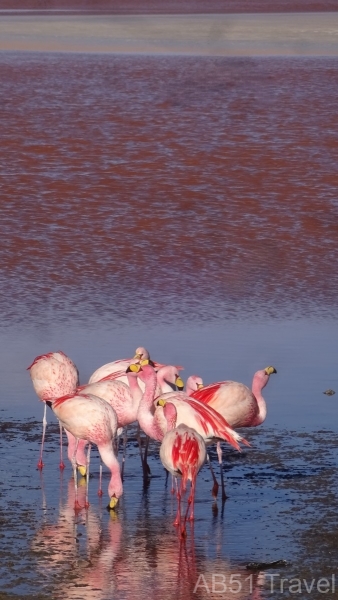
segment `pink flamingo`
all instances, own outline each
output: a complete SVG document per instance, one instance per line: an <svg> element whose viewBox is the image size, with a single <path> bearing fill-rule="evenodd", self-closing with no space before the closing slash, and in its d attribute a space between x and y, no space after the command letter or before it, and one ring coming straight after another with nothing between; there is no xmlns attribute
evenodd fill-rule
<svg viewBox="0 0 338 600"><path fill-rule="evenodd" d="M186 491L187 483L189 479L191 483L190 493L188 498L187 507L181 532L181 536L185 538L186 532L185 524L190 510L189 520L194 520L194 501L197 475L206 460L206 449L204 440L195 430L183 424L171 430L172 425L177 419L177 413L176 408L172 403L167 403L164 407L164 415L167 421L168 431L163 438L160 450L160 457L163 465L175 478L180 477L181 481L180 486L177 490L177 498L178 504L177 515L174 524L180 526L181 520L181 501Z"/></svg>
<svg viewBox="0 0 338 600"><path fill-rule="evenodd" d="M79 440L86 440L89 444L89 450L87 456L87 481L88 483L89 469L90 445L96 443L103 463L110 469L111 477L108 489L110 500L108 508L114 509L123 493L123 487L120 472L119 464L114 452L113 445L117 429L117 416L112 407L104 400L91 394L76 394L66 395L49 404L65 429L75 437L76 443L72 458L72 462L76 495L75 500L75 510L80 508L77 497L77 471L76 451Z"/></svg>
<svg viewBox="0 0 338 600"><path fill-rule="evenodd" d="M46 428L47 424L46 413L46 402L48 401L53 403L55 399L66 394L75 392L78 382L79 377L77 368L70 358L61 351L57 352L52 352L42 355L36 357L33 362L28 368L32 380L33 386L40 400L44 402L43 430L39 461L37 466L41 470L44 465L42 459ZM84 451L84 445L82 442L78 448L78 453L79 469L84 476L84 466L86 462ZM64 468L62 456L62 428L60 424L60 469ZM74 440L66 431L69 444L68 451L72 452L74 444Z"/></svg>
<svg viewBox="0 0 338 600"><path fill-rule="evenodd" d="M277 372L274 367L270 366L265 369L256 372L253 378L252 387L252 391L244 384L232 381L223 381L210 384L198 390L193 392L192 397L211 407L224 416L224 417L232 427L248 427L257 426L264 422L267 412L266 403L262 395L262 389L267 385L270 375Z"/></svg>
<svg viewBox="0 0 338 600"><path fill-rule="evenodd" d="M274 367L270 366L265 369L256 372L253 378L252 387L252 392L248 387L241 383L232 381L223 381L210 384L192 393L192 397L205 404L211 407L224 417L232 427L250 427L257 426L264 422L267 412L266 403L262 395L262 389L267 385L270 375L277 372ZM217 444L217 451L222 477L222 496L225 500L225 493L223 480L222 459L222 451L220 441Z"/></svg>

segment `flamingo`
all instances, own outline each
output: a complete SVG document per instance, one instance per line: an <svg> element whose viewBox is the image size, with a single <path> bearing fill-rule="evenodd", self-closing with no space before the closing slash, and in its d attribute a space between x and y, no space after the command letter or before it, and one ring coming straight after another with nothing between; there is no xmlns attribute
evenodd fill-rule
<svg viewBox="0 0 338 600"><path fill-rule="evenodd" d="M172 412L176 413L176 408L172 403L167 403L164 408L164 415L167 421L168 427L168 431L163 438L160 450L160 457L163 465L175 478L180 477L181 481L180 486L177 490L177 496L178 504L177 515L174 524L180 526L181 518L181 500L186 491L187 481L191 480L191 486L190 493L188 498L187 507L181 532L181 536L185 538L186 532L185 524L190 510L189 520L194 520L194 500L197 475L206 460L206 447L203 438L194 429L182 424L175 428L171 429L175 416Z"/></svg>
<svg viewBox="0 0 338 600"><path fill-rule="evenodd" d="M78 382L79 377L77 368L71 359L64 352L60 351L58 352L50 352L36 357L33 362L28 368L32 380L33 386L38 396L45 404L44 408L42 440L38 465L38 469L42 470L44 464L42 460L46 428L47 424L46 413L46 401L52 402L58 397L75 392ZM77 457L81 474L85 475L84 466L86 463L86 458L84 452L84 445L82 441L78 447ZM74 439L66 432L68 439L68 454L73 451L74 443ZM60 425L60 469L64 468L62 456L62 429Z"/></svg>
<svg viewBox="0 0 338 600"><path fill-rule="evenodd" d="M241 383L232 381L223 381L210 384L197 390L192 393L192 397L206 405L211 407L224 417L232 427L250 427L257 426L263 423L267 414L267 410L266 403L262 395L262 389L267 385L270 375L277 372L273 365L268 367L255 373L252 384L252 392L248 387ZM222 451L220 442L217 442L217 450L218 458L221 470L222 482L222 494L224 500L225 498L222 464Z"/></svg>
<svg viewBox="0 0 338 600"><path fill-rule="evenodd" d="M123 492L123 488L118 460L114 452L113 445L117 429L117 416L113 408L104 400L91 394L79 394L75 393L58 398L52 403L47 401L65 429L71 433L76 439L76 444L72 458L75 488L76 492L75 505L76 510L80 508L77 498L76 450L79 440L85 440L90 444L96 444L103 462L111 471L111 477L108 489L110 500L108 508L114 510ZM88 451L87 464L87 482L89 473L89 453Z"/></svg>
<svg viewBox="0 0 338 600"><path fill-rule="evenodd" d="M212 407L224 417L232 427L250 427L257 426L263 423L266 417L267 412L266 403L262 395L262 389L267 385L270 375L277 372L273 365L256 372L253 378L252 387L252 392L248 387L241 383L232 381L223 381L210 384L193 392L192 397L207 405Z"/></svg>

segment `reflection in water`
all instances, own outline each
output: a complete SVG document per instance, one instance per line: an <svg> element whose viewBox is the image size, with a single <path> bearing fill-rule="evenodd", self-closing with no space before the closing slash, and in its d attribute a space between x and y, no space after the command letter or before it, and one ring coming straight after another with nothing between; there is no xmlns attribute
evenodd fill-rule
<svg viewBox="0 0 338 600"><path fill-rule="evenodd" d="M252 598L261 598L260 586L264 582L260 573L252 573L221 558L208 559L202 546L195 547L194 525L189 523L187 539L180 538L172 524L172 518L151 517L147 493L143 498L138 510L135 528L130 525L124 513L109 512L108 522L103 524L102 507L74 512L74 483L72 479L68 483L66 502L60 501L58 520L53 524L44 523L36 534L32 544L32 551L38 554L38 570L53 588L53 597L63 599L79 599L79 588L83 600L94 598L102 600L108 598L119 599L150 598L204 598L206 589L219 592L226 581L230 581L230 576L237 574L236 597L242 599L252 593ZM215 538L216 551L221 555L221 544L219 538L222 534L220 522ZM84 502L86 489L84 478L79 483L79 496ZM231 593L221 596L226 599L234 597Z"/></svg>

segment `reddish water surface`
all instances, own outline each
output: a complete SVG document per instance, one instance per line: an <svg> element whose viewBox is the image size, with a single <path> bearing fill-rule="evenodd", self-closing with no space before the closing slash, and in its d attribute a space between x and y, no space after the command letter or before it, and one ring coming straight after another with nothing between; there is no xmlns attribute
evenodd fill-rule
<svg viewBox="0 0 338 600"><path fill-rule="evenodd" d="M30 320L87 318L94 314L107 320L132 315L151 321L160 316L162 323L176 318L208 320L242 315L319 316L336 314L337 302L338 127L337 122L338 73L335 59L241 59L11 54L0 55L2 156L1 161L1 282L5 291L0 300L4 323Z"/></svg>

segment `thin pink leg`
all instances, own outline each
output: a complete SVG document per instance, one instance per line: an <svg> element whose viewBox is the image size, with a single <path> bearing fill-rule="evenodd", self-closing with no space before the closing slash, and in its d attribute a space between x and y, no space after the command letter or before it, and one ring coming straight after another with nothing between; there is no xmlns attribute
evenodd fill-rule
<svg viewBox="0 0 338 600"><path fill-rule="evenodd" d="M99 485L98 496L101 497L102 497L103 493L102 488L102 464L100 464L100 470L99 481Z"/></svg>
<svg viewBox="0 0 338 600"><path fill-rule="evenodd" d="M47 406L45 402L44 406L44 410L43 421L42 420L43 426L42 439L41 443L40 454L39 460L37 466L38 469L41 470L43 469L44 464L42 461L43 450L45 437L46 428L47 424L46 415Z"/></svg>
<svg viewBox="0 0 338 600"><path fill-rule="evenodd" d="M59 466L60 470L63 470L65 467L65 465L63 461L63 442L62 429L62 425L60 421L59 420L60 432L60 462Z"/></svg>
<svg viewBox="0 0 338 600"><path fill-rule="evenodd" d="M78 501L78 493L77 474L77 470L76 453L79 439L76 439L75 446L72 458L72 462L74 481L75 493L75 497L74 510L77 511L81 509L82 508Z"/></svg>
<svg viewBox="0 0 338 600"><path fill-rule="evenodd" d="M179 487L176 479L176 486L177 492L176 496L177 498L177 512L176 517L174 523L175 526L180 526L181 516L181 506L182 486L182 479L180 485Z"/></svg>

